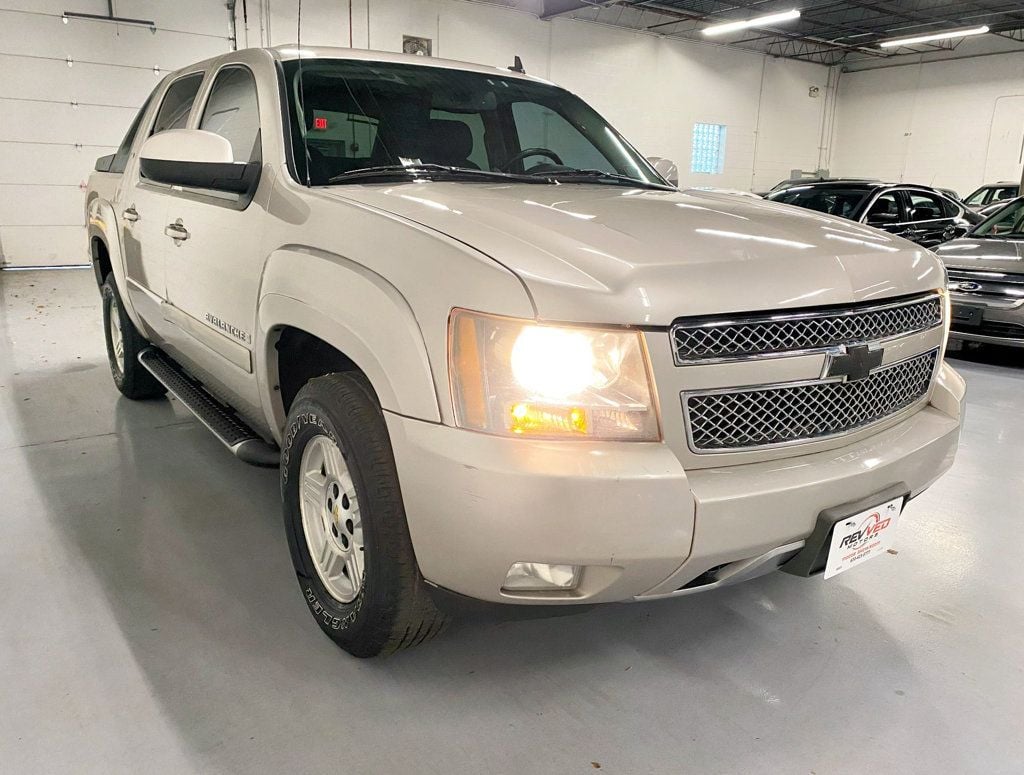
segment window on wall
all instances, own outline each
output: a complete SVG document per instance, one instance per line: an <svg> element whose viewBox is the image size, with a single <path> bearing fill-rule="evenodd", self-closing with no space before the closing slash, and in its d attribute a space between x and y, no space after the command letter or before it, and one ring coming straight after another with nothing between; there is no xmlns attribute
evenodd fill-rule
<svg viewBox="0 0 1024 775"><path fill-rule="evenodd" d="M696 123L693 130L692 143L691 172L707 174L722 174L724 167L726 129L725 125L703 123Z"/></svg>

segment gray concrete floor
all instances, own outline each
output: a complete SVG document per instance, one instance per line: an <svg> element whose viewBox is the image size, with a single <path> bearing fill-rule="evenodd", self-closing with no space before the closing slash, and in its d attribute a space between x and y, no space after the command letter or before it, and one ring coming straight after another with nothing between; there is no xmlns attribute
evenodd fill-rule
<svg viewBox="0 0 1024 775"><path fill-rule="evenodd" d="M439 640L385 660L358 662L334 647L311 621L292 573L279 515L276 473L239 464L179 406L171 402L133 403L118 397L103 352L98 296L87 271L0 274L0 772L128 772L565 773L708 773L1021 772L1024 755L1024 619L1020 591L1024 584L1024 354L984 352L956 362L969 381L970 408L959 459L953 471L907 509L897 551L829 582L774 575L741 586L678 600L606 607L571 617L520 622L474 621L455 626Z"/></svg>

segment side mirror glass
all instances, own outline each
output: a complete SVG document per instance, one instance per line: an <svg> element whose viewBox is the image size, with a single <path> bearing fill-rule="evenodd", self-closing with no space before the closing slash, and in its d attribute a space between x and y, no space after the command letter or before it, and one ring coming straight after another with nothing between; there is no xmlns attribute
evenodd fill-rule
<svg viewBox="0 0 1024 775"><path fill-rule="evenodd" d="M673 186L678 186L679 182L677 165L669 159L661 157L647 157L647 161L652 164L657 172Z"/></svg>
<svg viewBox="0 0 1024 775"><path fill-rule="evenodd" d="M94 169L98 172L109 172L116 154L110 154L98 158L95 163Z"/></svg>
<svg viewBox="0 0 1024 775"><path fill-rule="evenodd" d="M235 162L230 143L226 138L208 131L191 129L172 129L152 135L144 143L140 152L140 170L143 177L163 184L247 194L254 188L259 176L261 166L259 162Z"/></svg>

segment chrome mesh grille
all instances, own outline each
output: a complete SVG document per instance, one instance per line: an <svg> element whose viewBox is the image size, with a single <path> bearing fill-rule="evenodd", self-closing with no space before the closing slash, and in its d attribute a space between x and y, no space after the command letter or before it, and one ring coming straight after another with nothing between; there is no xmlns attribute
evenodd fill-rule
<svg viewBox="0 0 1024 775"><path fill-rule="evenodd" d="M731 451L813 440L844 433L870 425L913 405L927 394L938 356L938 349L877 369L864 379L850 382L822 381L708 393L684 394L683 399L691 447L697 452Z"/></svg>
<svg viewBox="0 0 1024 775"><path fill-rule="evenodd" d="M682 320L673 325L671 333L676 363L680 365L710 360L733 359L768 354L823 349L840 345L877 341L929 329L942 323L942 304L939 296L933 295L906 302L840 310L754 316L741 320L701 319Z"/></svg>

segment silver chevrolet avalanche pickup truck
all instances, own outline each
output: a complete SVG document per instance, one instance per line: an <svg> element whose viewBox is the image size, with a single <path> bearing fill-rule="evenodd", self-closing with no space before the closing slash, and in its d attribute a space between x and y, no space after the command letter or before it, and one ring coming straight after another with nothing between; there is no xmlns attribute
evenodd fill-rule
<svg viewBox="0 0 1024 775"><path fill-rule="evenodd" d="M87 193L88 239L101 295L114 383L131 400L173 394L242 460L280 467L285 530L303 596L321 628L345 650L366 657L411 646L435 635L466 600L537 606L649 600L713 589L779 568L798 575L834 575L886 550L904 506L951 466L958 442L965 383L943 360L949 317L944 269L932 253L907 241L851 222L747 197L672 188L628 142L581 99L550 83L510 69L347 49L289 48L236 51L168 75L143 107L117 153L99 160Z"/></svg>

